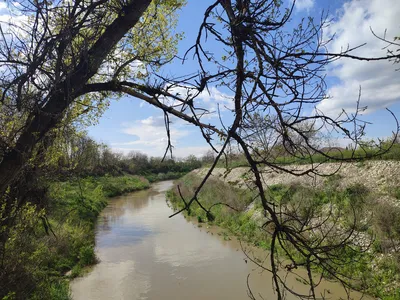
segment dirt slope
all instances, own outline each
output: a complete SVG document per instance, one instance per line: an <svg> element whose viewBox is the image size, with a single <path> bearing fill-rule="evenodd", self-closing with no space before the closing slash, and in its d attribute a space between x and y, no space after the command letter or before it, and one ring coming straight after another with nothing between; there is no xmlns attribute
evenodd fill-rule
<svg viewBox="0 0 400 300"><path fill-rule="evenodd" d="M357 184L362 184L372 191L383 200L389 200L395 202L400 206L400 202L393 197L393 192L396 188L400 188L400 161L367 161L369 162L347 163L342 164L334 163L327 163L316 167L316 174L297 176L267 167L262 170L262 178L267 185L283 184L288 185L298 183L317 187L323 185L330 178L326 176L333 173L340 187L344 188L350 185ZM212 176L231 184L241 187L252 184L253 176L248 168L240 167L228 171L224 168L217 168L213 171ZM290 165L284 167L294 172L300 173L311 168L311 165ZM192 171L198 175L203 176L207 173L208 169L205 168Z"/></svg>

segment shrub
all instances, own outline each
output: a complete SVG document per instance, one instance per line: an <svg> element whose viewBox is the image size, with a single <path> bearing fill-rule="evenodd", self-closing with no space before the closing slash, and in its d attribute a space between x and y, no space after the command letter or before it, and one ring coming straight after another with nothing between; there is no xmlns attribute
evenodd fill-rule
<svg viewBox="0 0 400 300"><path fill-rule="evenodd" d="M96 258L93 245L87 245L89 246L84 246L80 249L79 254L79 263L83 266L85 266L93 264L96 262Z"/></svg>
<svg viewBox="0 0 400 300"><path fill-rule="evenodd" d="M386 246L383 250L387 252L392 249L396 250L399 246L397 241L400 240L400 208L388 203L380 203L375 206L375 218L376 226L378 230L382 236L381 238L382 242L386 239Z"/></svg>
<svg viewBox="0 0 400 300"><path fill-rule="evenodd" d="M400 200L400 187L396 187L394 188L392 193L395 198Z"/></svg>

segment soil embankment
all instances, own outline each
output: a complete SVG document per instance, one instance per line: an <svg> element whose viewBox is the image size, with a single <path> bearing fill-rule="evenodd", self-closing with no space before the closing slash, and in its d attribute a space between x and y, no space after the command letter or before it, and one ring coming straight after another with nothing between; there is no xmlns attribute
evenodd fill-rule
<svg viewBox="0 0 400 300"><path fill-rule="evenodd" d="M369 162L346 163L341 164L335 163L328 163L320 165L288 165L283 167L293 173L300 174L313 168L314 172L301 176L297 176L281 170L277 170L267 167L262 170L262 177L266 185L270 186L278 184L284 185L299 184L310 186L321 187L331 178L336 180L340 188L344 188L356 184L362 184L374 193L384 201L389 201L396 205L400 205L400 201L396 199L395 192L400 186L400 161L367 161ZM225 182L236 186L242 188L252 184L253 177L249 168L245 167L241 167L230 170L223 168L215 168L211 176ZM208 169L205 168L194 170L193 173L199 176L203 176L207 173Z"/></svg>

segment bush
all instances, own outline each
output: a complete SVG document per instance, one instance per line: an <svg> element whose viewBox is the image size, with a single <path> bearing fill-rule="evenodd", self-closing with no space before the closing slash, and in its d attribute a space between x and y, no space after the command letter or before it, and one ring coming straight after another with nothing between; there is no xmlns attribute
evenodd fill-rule
<svg viewBox="0 0 400 300"><path fill-rule="evenodd" d="M394 188L392 193L395 198L400 200L400 187L396 187Z"/></svg>
<svg viewBox="0 0 400 300"><path fill-rule="evenodd" d="M388 252L393 249L396 250L400 250L400 245L399 247L398 242L400 239L400 208L388 203L380 203L375 206L375 218L376 226L381 235L380 239L386 247L384 247L383 251Z"/></svg>
<svg viewBox="0 0 400 300"><path fill-rule="evenodd" d="M96 258L93 245L87 245L89 246L84 246L80 248L79 255L79 261L80 265L85 266L94 264L96 262Z"/></svg>

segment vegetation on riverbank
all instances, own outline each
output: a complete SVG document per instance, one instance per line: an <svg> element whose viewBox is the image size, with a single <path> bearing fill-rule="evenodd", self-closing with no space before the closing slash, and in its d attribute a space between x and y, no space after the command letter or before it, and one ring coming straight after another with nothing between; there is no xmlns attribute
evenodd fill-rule
<svg viewBox="0 0 400 300"><path fill-rule="evenodd" d="M158 173L156 174L152 173L143 175L148 181L152 183L155 182L167 180L179 179L180 178L187 174L189 172L167 172L165 173Z"/></svg>
<svg viewBox="0 0 400 300"><path fill-rule="evenodd" d="M11 230L2 261L3 268L0 272L7 274L6 281L0 282L2 299L55 299L60 300L69 299L69 292L68 277L74 277L80 274L83 268L96 262L94 250L94 226L97 217L107 203L107 197L115 196L149 187L149 182L145 178L136 176L123 176L115 177L106 176L100 177L77 178L72 180L52 182L49 186L46 195L41 199L49 203L25 204L21 210L15 225ZM0 208L0 216L2 212Z"/></svg>
<svg viewBox="0 0 400 300"><path fill-rule="evenodd" d="M297 207L301 217L307 218L312 209L322 218L328 207L332 207L341 212L341 220L337 225L342 228L354 226L357 237L358 246L353 247L358 251L341 251L340 255L347 263L342 266L341 271L343 275L359 279L353 282L354 287L381 299L392 300L400 298L400 257L399 253L400 227L400 208L387 203L377 201L373 192L363 186L355 184L343 189L339 187L340 176L328 177L324 186L318 189L297 185L274 185L269 187L268 193L268 199L279 207ZM189 211L184 213L196 218L200 222L206 222L220 226L226 230L225 239L229 239L229 235L233 235L244 241L267 250L270 249L271 235L268 231L268 227L261 229L262 224L266 221L262 216L262 208L257 200L252 204L253 196L248 190L238 189L217 179L211 179L205 185L198 198L203 205L208 208L212 206L211 212L214 218L212 221L207 219L207 214L194 202ZM193 174L189 174L178 182L182 196L188 201L201 179ZM174 189L168 192L168 199L176 209L184 207L177 186ZM290 249L290 255L296 256L296 249ZM286 256L278 245L278 254ZM331 279L326 273L326 278Z"/></svg>

